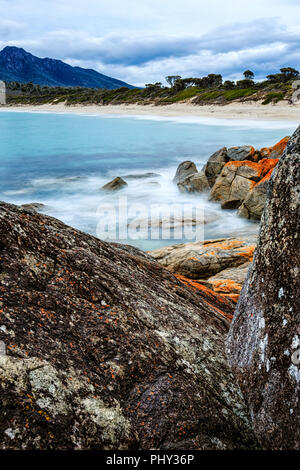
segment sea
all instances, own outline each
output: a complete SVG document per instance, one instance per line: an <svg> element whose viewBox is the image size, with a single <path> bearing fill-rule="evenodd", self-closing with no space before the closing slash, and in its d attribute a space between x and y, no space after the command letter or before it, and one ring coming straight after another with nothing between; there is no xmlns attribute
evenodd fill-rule
<svg viewBox="0 0 300 470"><path fill-rule="evenodd" d="M225 146L252 145L256 148L272 145L295 130L297 123L273 121L235 120L189 117L130 116L63 113L11 111L0 111L0 157L1 177L0 200L15 204L44 203L42 211L82 231L106 240L131 244L144 250L150 250L173 243L181 243L191 240L193 230L206 239L229 237L256 231L259 225L236 216L236 211L222 210L219 204L210 202L207 194L181 194L173 181L177 166L185 160L192 160L200 170L212 153ZM121 177L129 184L117 192L106 192L100 188L115 177ZM184 217L189 225L188 237L181 229ZM170 225L163 225L168 218ZM180 212L188 215L180 218Z"/></svg>

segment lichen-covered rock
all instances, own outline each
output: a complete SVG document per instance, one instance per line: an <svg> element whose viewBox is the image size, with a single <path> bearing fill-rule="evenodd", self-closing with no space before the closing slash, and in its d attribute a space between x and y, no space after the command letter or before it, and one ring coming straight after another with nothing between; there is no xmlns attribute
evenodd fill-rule
<svg viewBox="0 0 300 470"><path fill-rule="evenodd" d="M107 191L117 191L129 185L120 177L116 177L116 178L104 185L101 189Z"/></svg>
<svg viewBox="0 0 300 470"><path fill-rule="evenodd" d="M207 279L226 269L243 265L244 263L252 260L254 251L256 246L256 235L252 235L247 237L241 237L237 239L232 238L192 242L164 247L151 252L152 256L170 271L192 279Z"/></svg>
<svg viewBox="0 0 300 470"><path fill-rule="evenodd" d="M287 136L282 139L278 142L272 147L266 147L261 149L259 153L260 153L261 158L264 158L279 159L282 155L285 149L290 138L291 137Z"/></svg>
<svg viewBox="0 0 300 470"><path fill-rule="evenodd" d="M300 262L300 207L299 192L300 170L300 126L289 142L286 150L271 177L268 190L267 199L263 214L257 249L254 260L241 294L227 341L228 358L239 381L250 408L256 434L263 447L269 449L300 449L300 296L300 278L299 274Z"/></svg>
<svg viewBox="0 0 300 470"><path fill-rule="evenodd" d="M210 188L207 177L203 171L200 171L186 178L182 181L178 183L177 182L178 188L181 192L204 192L209 190Z"/></svg>
<svg viewBox="0 0 300 470"><path fill-rule="evenodd" d="M244 161L231 161L225 164L210 193L210 199L213 201L220 201L223 209L234 209L239 207L249 196L256 184L264 178L266 174L275 167L278 162L278 159L263 159L258 162Z"/></svg>
<svg viewBox="0 0 300 470"><path fill-rule="evenodd" d="M244 283L246 279L249 268L251 264L252 259L250 257L251 261L247 261L239 266L235 267L231 267L221 271L207 279L206 285L211 288L214 292L230 298L234 301L237 302Z"/></svg>
<svg viewBox="0 0 300 470"><path fill-rule="evenodd" d="M266 201L268 184L273 170L270 170L261 181L257 183L249 193L239 208L237 214L241 217L254 220L260 220L264 207Z"/></svg>
<svg viewBox="0 0 300 470"><path fill-rule="evenodd" d="M1 263L0 286L0 342L4 343L7 355L0 355L0 448L5 449L221 449L254 448L256 443L243 399L226 359L224 345L229 323L226 318L233 313L231 304L212 292L187 287L148 255L132 247L106 243L65 225L56 219L3 203L0 207L0 249Z"/></svg>
<svg viewBox="0 0 300 470"><path fill-rule="evenodd" d="M185 161L181 163L180 163L176 171L176 173L173 179L173 182L177 184L182 182L183 181L188 177L198 172L196 165L193 162L189 161Z"/></svg>

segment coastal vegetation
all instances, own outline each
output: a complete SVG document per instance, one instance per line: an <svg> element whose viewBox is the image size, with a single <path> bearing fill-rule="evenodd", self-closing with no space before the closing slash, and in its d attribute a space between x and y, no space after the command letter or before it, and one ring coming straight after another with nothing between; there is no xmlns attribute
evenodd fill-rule
<svg viewBox="0 0 300 470"><path fill-rule="evenodd" d="M258 101L265 105L278 102L284 100L291 101L293 91L292 84L299 74L297 69L290 67L280 68L278 73L268 75L264 81L254 81L254 73L250 70L246 70L243 74L244 78L235 82L228 80L223 81L222 74L209 74L203 77L183 78L179 75L167 76L166 81L169 86L163 86L161 82L151 83L146 84L144 88L137 88L131 89L126 87L110 90L102 88L60 87L43 86L30 83L7 82L7 99L9 104L31 104L36 105L49 103L54 104L63 103L67 105L86 104L106 105L111 104L145 104L166 105L174 103L190 101L194 104L216 104L225 105L233 101Z"/></svg>

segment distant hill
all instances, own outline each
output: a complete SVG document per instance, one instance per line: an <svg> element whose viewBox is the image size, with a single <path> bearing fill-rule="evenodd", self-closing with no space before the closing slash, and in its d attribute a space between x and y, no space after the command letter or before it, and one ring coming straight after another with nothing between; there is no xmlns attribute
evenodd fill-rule
<svg viewBox="0 0 300 470"><path fill-rule="evenodd" d="M107 76L90 69L86 69L79 67L73 67L59 60L47 58L42 59L35 56L21 48L6 46L0 53L0 80L11 82L15 82L26 83L31 82L39 85L71 87L100 88L110 89L110 90L122 87L136 88L122 81Z"/></svg>

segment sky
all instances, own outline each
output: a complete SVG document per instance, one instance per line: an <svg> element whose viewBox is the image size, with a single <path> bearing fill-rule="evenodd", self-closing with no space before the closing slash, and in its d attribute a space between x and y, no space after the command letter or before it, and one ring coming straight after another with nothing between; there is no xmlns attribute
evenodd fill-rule
<svg viewBox="0 0 300 470"><path fill-rule="evenodd" d="M0 49L8 45L22 47L37 56L61 59L69 64L89 68L138 86L159 81L164 83L166 75L180 75L184 77L197 77L213 73L221 73L225 79L241 79L243 70L251 68L259 80L285 66L293 66L300 70L300 0L190 0L25 0L0 0L1 13L0 26Z"/></svg>

